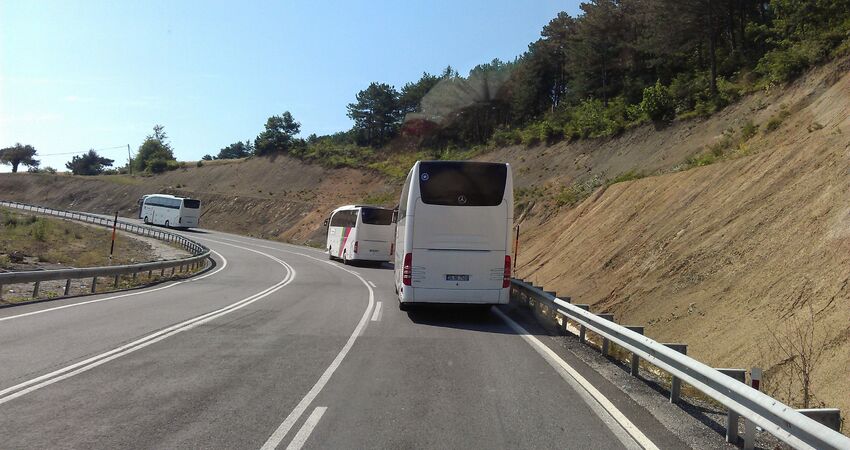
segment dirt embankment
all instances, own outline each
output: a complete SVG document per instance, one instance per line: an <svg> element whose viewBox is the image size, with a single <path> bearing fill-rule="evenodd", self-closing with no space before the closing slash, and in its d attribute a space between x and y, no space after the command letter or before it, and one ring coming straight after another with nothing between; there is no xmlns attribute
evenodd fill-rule
<svg viewBox="0 0 850 450"><path fill-rule="evenodd" d="M279 157L271 160L265 158L234 161L219 161L151 177L110 176L92 177L75 177L64 175L26 174L0 174L0 198L70 209L101 213L112 213L118 210L123 216L137 215L137 201L142 195L159 192L198 198L203 202L201 226L260 237L312 244L323 240L322 222L330 211L341 204L367 201L375 196L384 196L395 188L371 174L349 169L326 169L285 157Z"/></svg>
<svg viewBox="0 0 850 450"><path fill-rule="evenodd" d="M781 94L755 96L738 105L736 114L723 113L732 120L752 119L763 131L781 103L792 113L772 132L760 132L746 143L749 155L699 168L616 184L598 191L574 209L556 212L532 207L525 224L519 274L601 312L614 312L618 321L648 325L647 334L661 341L689 343L688 353L715 366L764 367L773 381L768 387L787 402L801 403L800 384L792 381L794 360L780 350L773 336L787 334L798 320L807 324L810 305L815 320L804 331L813 330L815 348L825 348L814 372L814 405L820 402L849 411L850 399L845 388L850 370L850 101L850 76L847 64L835 63L811 74ZM693 140L680 142L682 148L695 147ZM771 104L762 110L754 106L764 102ZM604 164L621 157L613 154ZM779 344L791 343L780 336Z"/></svg>

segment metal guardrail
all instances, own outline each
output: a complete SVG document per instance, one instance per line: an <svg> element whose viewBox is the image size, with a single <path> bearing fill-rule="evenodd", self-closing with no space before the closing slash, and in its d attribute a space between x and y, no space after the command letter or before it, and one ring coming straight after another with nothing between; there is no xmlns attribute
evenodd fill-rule
<svg viewBox="0 0 850 450"><path fill-rule="evenodd" d="M589 312L584 305L574 305L524 281L516 279L512 281L512 293L542 299L554 307L556 313L572 320L632 353L632 363L639 357L690 385L794 448L837 449L850 449L850 438L818 422L789 406L703 363L631 329L615 323L607 317Z"/></svg>
<svg viewBox="0 0 850 450"><path fill-rule="evenodd" d="M148 272L150 276L153 271L160 270L160 275L164 275L166 269L172 269L172 275L176 268L198 268L210 257L210 249L179 234L126 222L119 220L116 224L117 229L140 235L178 244L193 255L185 258L125 265L47 270L12 272L0 273L0 288L4 285L19 283L35 283L32 296L37 299L40 281L67 280L64 293L68 296L70 288L70 280L77 279L92 278L91 292L95 292L98 278L114 277L116 288L121 275L134 275L143 272ZM15 209L33 212L110 227L114 219L87 213L60 210L16 202L0 201L0 206Z"/></svg>

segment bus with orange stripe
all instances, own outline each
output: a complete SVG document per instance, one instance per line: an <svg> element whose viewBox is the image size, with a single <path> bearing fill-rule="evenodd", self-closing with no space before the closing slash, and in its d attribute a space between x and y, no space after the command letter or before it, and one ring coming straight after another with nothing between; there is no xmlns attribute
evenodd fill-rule
<svg viewBox="0 0 850 450"><path fill-rule="evenodd" d="M394 240L393 210L376 206L362 205L347 205L335 209L324 223L328 227L326 248L330 259L337 259L346 264L353 261L388 262L392 259Z"/></svg>

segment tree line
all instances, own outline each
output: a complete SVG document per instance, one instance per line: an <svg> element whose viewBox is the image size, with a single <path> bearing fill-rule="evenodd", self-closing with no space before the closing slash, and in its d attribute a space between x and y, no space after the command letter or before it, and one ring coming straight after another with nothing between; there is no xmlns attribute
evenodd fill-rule
<svg viewBox="0 0 850 450"><path fill-rule="evenodd" d="M346 109L353 128L328 135L299 137L301 125L289 112L269 117L260 133L252 140L239 141L222 148L217 155L204 155L205 160L283 154L327 164L363 166L393 152L431 150L438 156L443 150L488 145L532 144L568 139L608 136L649 121L666 122L674 119L709 115L750 91L790 81L815 64L850 53L850 0L597 0L581 3L578 17L562 11L541 29L540 37L512 61L493 60L475 67L463 77L450 66L438 74L423 73L420 79L406 83L400 88L376 80L357 93ZM161 126L145 139L132 163L135 171L157 172L178 167Z"/></svg>
<svg viewBox="0 0 850 450"><path fill-rule="evenodd" d="M850 0L595 0L580 4L581 13L575 17L562 11L541 29L540 37L512 61L494 60L474 67L465 77L449 66L441 74L425 74L399 88L377 80L358 92L346 109L353 128L335 134L297 139L300 126L289 112L269 118L264 131L253 141L238 142L220 150L217 158L232 158L279 153L338 165L355 164L390 151L457 148L468 148L480 145L504 145L612 135L649 121L666 122L681 117L707 116L753 90L790 81L814 64L850 51Z"/></svg>

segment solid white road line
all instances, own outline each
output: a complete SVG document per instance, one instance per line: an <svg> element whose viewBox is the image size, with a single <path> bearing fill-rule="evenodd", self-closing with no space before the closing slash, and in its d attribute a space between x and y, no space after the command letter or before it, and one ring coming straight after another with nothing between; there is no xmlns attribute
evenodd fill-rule
<svg viewBox="0 0 850 450"><path fill-rule="evenodd" d="M276 257L252 249L244 248L245 250L261 254L268 257L282 265L286 270L286 275L280 282L264 290L225 307L187 320L159 331L117 348L65 367L0 391L0 405L31 392L89 370L117 358L136 351L179 333L195 327L237 310L268 296L284 287L293 281L296 275L295 270L290 265ZM220 244L239 247L231 244L221 243Z"/></svg>
<svg viewBox="0 0 850 450"><path fill-rule="evenodd" d="M304 445L314 429L327 409L327 407L317 407L310 415L287 447L287 450L300 450L303 445Z"/></svg>
<svg viewBox="0 0 850 450"><path fill-rule="evenodd" d="M377 287L375 283L370 280L371 281L368 281L370 285L374 288L376 288Z"/></svg>
<svg viewBox="0 0 850 450"><path fill-rule="evenodd" d="M225 269L228 263L227 259L217 252L212 250L210 251L222 259L222 266L211 273L200 276L167 284L163 286L150 289L145 289L99 299L91 300L50 308L0 318L0 322L59 310L112 300L122 298L146 294L163 290L185 283L198 281L216 274Z"/></svg>
<svg viewBox="0 0 850 450"><path fill-rule="evenodd" d="M497 308L491 309L539 353L583 399L619 440L628 448L641 448L649 450L658 450L657 446L645 435L609 400L579 373L552 350Z"/></svg>
<svg viewBox="0 0 850 450"><path fill-rule="evenodd" d="M380 316L382 304L379 300L376 304L374 311L371 318L371 321L376 321L380 320Z"/></svg>
<svg viewBox="0 0 850 450"><path fill-rule="evenodd" d="M374 304L374 292L371 286L358 273L335 264L329 261L321 259L302 253L277 248L269 247L276 250L288 253L296 254L322 262L328 263L357 277L367 288L369 292L369 298L367 306L360 320L344 346L307 394L301 400L286 418L272 434L261 448L263 450L269 450L276 449L279 444L316 397L322 390L342 362L369 321L369 316Z"/></svg>

